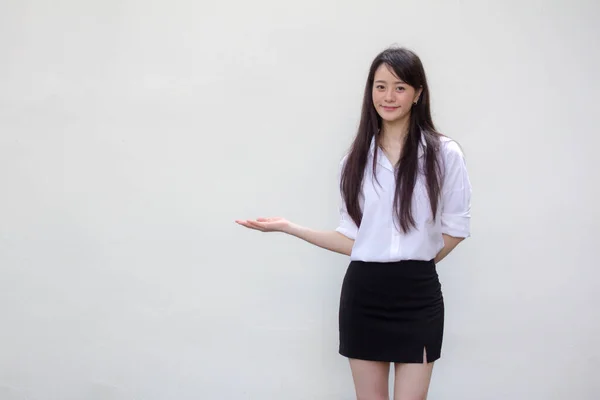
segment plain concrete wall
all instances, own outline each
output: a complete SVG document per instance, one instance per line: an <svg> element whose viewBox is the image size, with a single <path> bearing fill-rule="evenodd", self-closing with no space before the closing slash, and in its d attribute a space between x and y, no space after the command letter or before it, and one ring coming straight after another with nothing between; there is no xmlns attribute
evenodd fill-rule
<svg viewBox="0 0 600 400"><path fill-rule="evenodd" d="M0 400L353 399L353 387L347 361L337 354L337 309L341 282L348 259L283 235L252 232L234 224L234 219L278 214L313 228L334 229L337 223L337 167L357 127L367 69L374 55L391 44L405 45L421 55L431 84L434 118L440 130L459 141L465 150L474 190L472 237L439 265L447 311L443 357L436 365L429 399L492 400L597 399L600 386L596 371L600 358L597 289L598 189L600 170L593 160L600 145L597 124L600 60L598 48L600 6L594 1L319 1L285 2L266 0L252 2L13 0L0 4L0 370Z"/></svg>

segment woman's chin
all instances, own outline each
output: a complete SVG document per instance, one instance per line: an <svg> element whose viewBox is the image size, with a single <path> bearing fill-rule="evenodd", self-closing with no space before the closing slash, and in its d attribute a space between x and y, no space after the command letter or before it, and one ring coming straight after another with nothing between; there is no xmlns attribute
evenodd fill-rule
<svg viewBox="0 0 600 400"><path fill-rule="evenodd" d="M380 116L384 122L389 123L396 123L402 120L405 116L403 115L395 115L383 114L385 115L380 114Z"/></svg>

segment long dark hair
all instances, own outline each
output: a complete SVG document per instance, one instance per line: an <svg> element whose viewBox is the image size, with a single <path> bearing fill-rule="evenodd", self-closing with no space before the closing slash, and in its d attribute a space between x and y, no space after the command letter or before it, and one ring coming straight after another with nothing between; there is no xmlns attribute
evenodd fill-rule
<svg viewBox="0 0 600 400"><path fill-rule="evenodd" d="M432 214L435 219L439 203L441 176L438 156L441 134L435 130L430 111L430 94L423 66L418 56L413 52L404 48L388 48L376 56L371 65L364 93L361 118L357 134L352 144L341 173L340 190L350 216L359 227L363 216L359 200L365 170L372 139L377 143L373 159L373 171L375 175L379 142L380 138L378 134L382 127L382 121L374 106L372 95L374 76L380 65L385 64L403 81L417 90L423 88L417 103L411 109L408 134L400 156L396 177L396 189L394 201L394 213L403 232L408 232L415 224L412 211L412 198L419 168L419 147L423 140L425 144L423 150L424 162L422 171L425 175Z"/></svg>

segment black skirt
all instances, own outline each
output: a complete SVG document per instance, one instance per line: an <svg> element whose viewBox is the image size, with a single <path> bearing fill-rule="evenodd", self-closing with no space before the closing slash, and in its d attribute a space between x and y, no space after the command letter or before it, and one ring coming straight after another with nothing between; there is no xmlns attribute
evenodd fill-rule
<svg viewBox="0 0 600 400"><path fill-rule="evenodd" d="M348 358L399 363L423 363L425 350L427 362L432 362L440 358L443 338L444 320L444 304L441 286L434 261L407 260L387 263L352 261L348 267L342 286L339 313L339 353Z"/></svg>

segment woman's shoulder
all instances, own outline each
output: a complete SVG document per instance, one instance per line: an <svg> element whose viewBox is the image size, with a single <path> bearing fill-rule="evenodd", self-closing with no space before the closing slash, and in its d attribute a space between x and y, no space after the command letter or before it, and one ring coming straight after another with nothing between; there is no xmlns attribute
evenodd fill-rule
<svg viewBox="0 0 600 400"><path fill-rule="evenodd" d="M454 139L445 135L439 135L440 143L440 152L443 158L448 160L449 159L464 159L464 152L462 148L458 142Z"/></svg>
<svg viewBox="0 0 600 400"><path fill-rule="evenodd" d="M339 163L338 168L343 169L345 166L347 162L349 155L349 153L347 152L345 153L344 153L339 161Z"/></svg>

